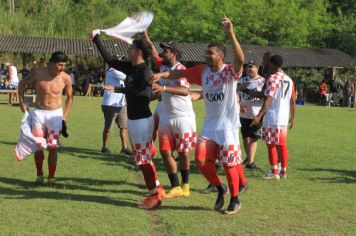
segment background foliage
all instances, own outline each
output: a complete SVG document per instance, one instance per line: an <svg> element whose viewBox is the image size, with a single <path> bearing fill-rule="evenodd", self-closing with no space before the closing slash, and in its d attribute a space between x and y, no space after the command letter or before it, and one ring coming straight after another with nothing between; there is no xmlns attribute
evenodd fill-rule
<svg viewBox="0 0 356 236"><path fill-rule="evenodd" d="M356 55L356 3L352 0L341 1L329 0L291 0L287 2L283 0L226 0L222 1L214 0L122 0L0 0L0 26L2 34L87 38L89 33L96 28L106 28L116 24L130 14L145 9L153 11L156 15L150 31L153 39L163 41L173 39L184 42L197 42L226 41L224 34L222 34L219 25L220 19L224 13L232 18L235 24L237 34L241 42L245 44L256 44L289 47L325 47L338 48L354 56ZM15 8L10 8L13 1Z"/></svg>

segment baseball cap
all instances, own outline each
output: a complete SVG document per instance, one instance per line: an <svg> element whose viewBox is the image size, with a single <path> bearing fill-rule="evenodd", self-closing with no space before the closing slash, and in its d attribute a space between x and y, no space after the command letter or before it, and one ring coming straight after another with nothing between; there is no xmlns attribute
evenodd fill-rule
<svg viewBox="0 0 356 236"><path fill-rule="evenodd" d="M6 62L8 63L5 63L5 65L6 67L11 65L9 64L11 63Z"/></svg>
<svg viewBox="0 0 356 236"><path fill-rule="evenodd" d="M161 43L159 44L162 49L167 48L173 49L177 54L182 54L183 52L183 50L181 46L178 42L174 41L170 41L167 43Z"/></svg>
<svg viewBox="0 0 356 236"><path fill-rule="evenodd" d="M258 61L252 60L249 61L245 64L250 65L258 66L259 64L256 62Z"/></svg>

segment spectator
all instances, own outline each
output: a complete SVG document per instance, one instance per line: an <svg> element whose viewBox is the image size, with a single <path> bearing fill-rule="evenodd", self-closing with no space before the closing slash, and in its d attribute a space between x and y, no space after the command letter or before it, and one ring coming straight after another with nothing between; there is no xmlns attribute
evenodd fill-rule
<svg viewBox="0 0 356 236"><path fill-rule="evenodd" d="M18 77L17 68L13 65L9 64L11 63L6 63L5 65L7 69L6 75L7 77L7 83L10 89L17 89L17 88L19 81ZM12 97L12 93L9 93L9 101L11 101ZM17 92L14 97L14 101L17 101Z"/></svg>
<svg viewBox="0 0 356 236"><path fill-rule="evenodd" d="M343 106L346 107L350 107L351 105L351 98L353 90L351 81L348 78L343 88Z"/></svg>
<svg viewBox="0 0 356 236"><path fill-rule="evenodd" d="M27 69L26 66L25 64L20 72L22 76L22 79L26 77L30 72L31 71Z"/></svg>
<svg viewBox="0 0 356 236"><path fill-rule="evenodd" d="M72 90L74 96L77 90L77 80L75 72L72 68L68 71L70 72L70 76L72 84Z"/></svg>
<svg viewBox="0 0 356 236"><path fill-rule="evenodd" d="M327 90L328 86L327 85L325 82L325 80L322 80L322 82L319 86L319 90L320 98L319 104L320 104L324 106L327 104L327 96L326 98Z"/></svg>

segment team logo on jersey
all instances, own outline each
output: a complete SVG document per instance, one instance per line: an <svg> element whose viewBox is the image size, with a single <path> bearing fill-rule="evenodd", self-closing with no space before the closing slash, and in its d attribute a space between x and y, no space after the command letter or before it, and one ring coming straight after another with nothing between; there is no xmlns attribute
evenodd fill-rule
<svg viewBox="0 0 356 236"><path fill-rule="evenodd" d="M205 84L208 85L209 83L209 77L207 75L205 78Z"/></svg>

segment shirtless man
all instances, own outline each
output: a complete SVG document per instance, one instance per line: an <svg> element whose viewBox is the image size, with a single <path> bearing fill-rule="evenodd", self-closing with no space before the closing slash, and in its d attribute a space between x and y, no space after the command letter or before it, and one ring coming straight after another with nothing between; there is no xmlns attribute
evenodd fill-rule
<svg viewBox="0 0 356 236"><path fill-rule="evenodd" d="M33 135L37 137L45 137L47 141L49 153L48 158L48 186L55 186L55 175L57 160L57 149L59 146L59 136L63 133L66 138L66 123L71 107L73 99L72 92L72 86L70 76L65 72L66 63L68 59L66 54L62 52L54 52L50 59L47 67L39 68L32 70L28 76L20 81L18 88L20 107L22 112L26 112L27 108L24 97L26 86L33 84L37 93L35 105L35 109L32 113L32 122L31 126ZM43 184L44 181L42 165L43 167L44 154L43 150L35 151L35 162L37 170L37 175L36 184ZM64 88L67 96L64 107L64 113L62 110L62 92Z"/></svg>

